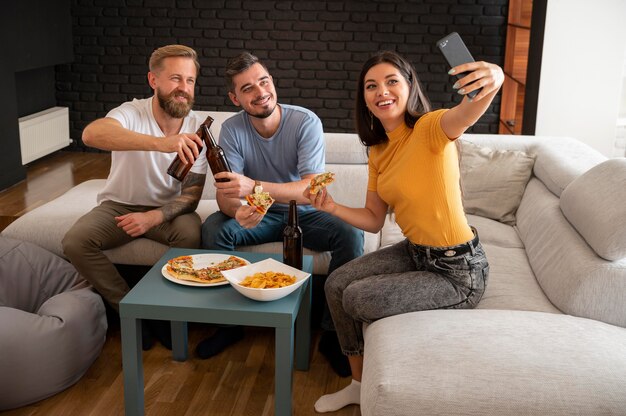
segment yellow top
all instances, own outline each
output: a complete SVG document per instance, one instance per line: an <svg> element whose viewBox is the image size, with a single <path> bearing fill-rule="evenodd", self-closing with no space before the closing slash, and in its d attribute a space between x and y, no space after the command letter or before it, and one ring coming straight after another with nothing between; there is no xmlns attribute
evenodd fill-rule
<svg viewBox="0 0 626 416"><path fill-rule="evenodd" d="M394 209L397 222L405 236L414 244L442 247L457 245L469 241L474 237L465 215L462 204L458 153L454 141L449 139L440 126L441 116L448 110L437 110L421 117L412 129L403 124L387 134L390 141L370 147L368 191L376 191L381 199Z"/></svg>

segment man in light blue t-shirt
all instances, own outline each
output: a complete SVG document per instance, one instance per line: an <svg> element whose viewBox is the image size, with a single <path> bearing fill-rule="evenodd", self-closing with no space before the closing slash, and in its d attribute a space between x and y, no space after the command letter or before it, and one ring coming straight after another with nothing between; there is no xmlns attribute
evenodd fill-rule
<svg viewBox="0 0 626 416"><path fill-rule="evenodd" d="M279 104L272 78L267 69L254 55L245 52L232 59L225 70L230 100L244 110L222 123L219 141L233 172L217 173L215 179L228 178L229 182L215 182L217 199L220 210L207 218L202 227L202 247L209 249L233 250L238 246L254 245L270 242L282 241L282 231L287 222L289 200L298 201L299 224L303 231L303 246L316 251L332 251L328 274L348 261L363 254L363 232L326 213L313 209L303 194L311 178L325 170L325 144L321 121L313 112L298 106ZM243 336L242 327L220 327L215 335L201 342L196 351L202 359L216 354ZM256 186L260 186L276 200L266 214L262 215L249 205L242 205L241 198L253 193ZM323 329L332 329L332 322L328 314L322 322ZM330 360L336 371L338 366Z"/></svg>

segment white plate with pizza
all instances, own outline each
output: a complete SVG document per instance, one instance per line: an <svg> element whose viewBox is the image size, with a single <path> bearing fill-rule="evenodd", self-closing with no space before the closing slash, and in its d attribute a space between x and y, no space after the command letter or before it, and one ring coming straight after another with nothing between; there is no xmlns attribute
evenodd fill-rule
<svg viewBox="0 0 626 416"><path fill-rule="evenodd" d="M173 282L181 285L201 287L228 285L228 280L222 275L221 271L229 270L248 265L251 263L242 258L233 255L213 253L207 253L205 254L200 254L181 256L170 259L166 263L162 268L162 275L167 279Z"/></svg>

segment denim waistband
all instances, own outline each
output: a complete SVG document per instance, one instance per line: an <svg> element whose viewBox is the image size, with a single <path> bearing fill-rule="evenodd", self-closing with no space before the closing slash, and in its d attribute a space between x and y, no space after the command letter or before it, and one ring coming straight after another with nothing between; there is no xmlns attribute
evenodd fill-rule
<svg viewBox="0 0 626 416"><path fill-rule="evenodd" d="M468 253L475 254L475 249L479 243L479 239L477 231L474 227L470 227L474 235L474 238L468 242L453 246L445 247L439 247L427 246L410 243L413 249L419 252L424 252L428 255L431 255L439 257L452 257Z"/></svg>

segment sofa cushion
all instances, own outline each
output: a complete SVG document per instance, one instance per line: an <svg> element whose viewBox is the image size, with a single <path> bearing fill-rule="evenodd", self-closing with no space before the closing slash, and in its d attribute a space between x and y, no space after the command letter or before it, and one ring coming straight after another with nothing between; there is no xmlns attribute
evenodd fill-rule
<svg viewBox="0 0 626 416"><path fill-rule="evenodd" d="M466 213L484 216L512 226L515 222L515 213L521 200L526 185L531 175L535 157L525 152L517 151L494 150L461 140L461 182L463 190L463 202Z"/></svg>
<svg viewBox="0 0 626 416"><path fill-rule="evenodd" d="M538 142L533 148L533 153L536 154L536 159L533 174L540 179L553 194L560 197L561 193L572 181L591 168L607 159L606 157L586 144L574 139L566 137L549 138L547 137L540 137Z"/></svg>
<svg viewBox="0 0 626 416"><path fill-rule="evenodd" d="M326 163L325 170L335 173L335 181L327 187L328 191L336 202L352 207L361 208L365 206L368 172L366 164L344 164Z"/></svg>
<svg viewBox="0 0 626 416"><path fill-rule="evenodd" d="M16 239L31 242L59 256L64 257L62 245L62 239L66 233L80 217L90 211L96 204L97 193L104 187L105 179L96 179L84 182L72 188L62 195L30 211L13 222L2 231L2 236Z"/></svg>
<svg viewBox="0 0 626 416"><path fill-rule="evenodd" d="M405 238L399 226L395 221L395 214L391 212L386 214L385 221L382 228L380 232L380 247L383 248L396 243L404 239Z"/></svg>
<svg viewBox="0 0 626 416"><path fill-rule="evenodd" d="M503 247L482 243L489 263L489 271L488 280L485 292L477 307L479 309L517 310L543 312L559 314L561 313L550 301L535 278L524 249L520 248Z"/></svg>
<svg viewBox="0 0 626 416"><path fill-rule="evenodd" d="M496 150L517 150L536 155L533 171L534 175L540 179L553 194L560 196L565 187L573 180L594 166L608 159L599 152L581 141L568 137L480 134L464 134L462 138L463 142L468 141L478 145Z"/></svg>
<svg viewBox="0 0 626 416"><path fill-rule="evenodd" d="M483 245L488 244L500 247L513 248L524 248L524 245L519 236L515 227L481 216L468 214L467 219L469 224L477 229L480 241Z"/></svg>
<svg viewBox="0 0 626 416"><path fill-rule="evenodd" d="M626 350L626 329L591 320L549 313L495 310L439 310L403 314L382 319L369 325L365 332L365 356L361 392L361 412L363 416L378 415L392 416L409 415L534 415L551 416L624 414L626 407L626 354L616 352Z"/></svg>
<svg viewBox="0 0 626 416"><path fill-rule="evenodd" d="M326 145L325 154L326 164L367 164L368 156L367 157L366 147L362 145L357 134L353 133L330 133L324 132Z"/></svg>
<svg viewBox="0 0 626 416"><path fill-rule="evenodd" d="M585 239L598 255L608 260L618 260L626 257L626 158L614 158L606 161L596 166L574 180L566 187L561 196L560 203L561 210L567 219Z"/></svg>
<svg viewBox="0 0 626 416"><path fill-rule="evenodd" d="M626 290L626 258L615 261L608 261L598 256L585 240L571 225L564 216L559 206L559 200L538 178L531 178L517 213L517 225L520 236L525 245L529 262L541 287L553 304L562 311L569 314L599 320L626 328L626 310L624 306Z"/></svg>

